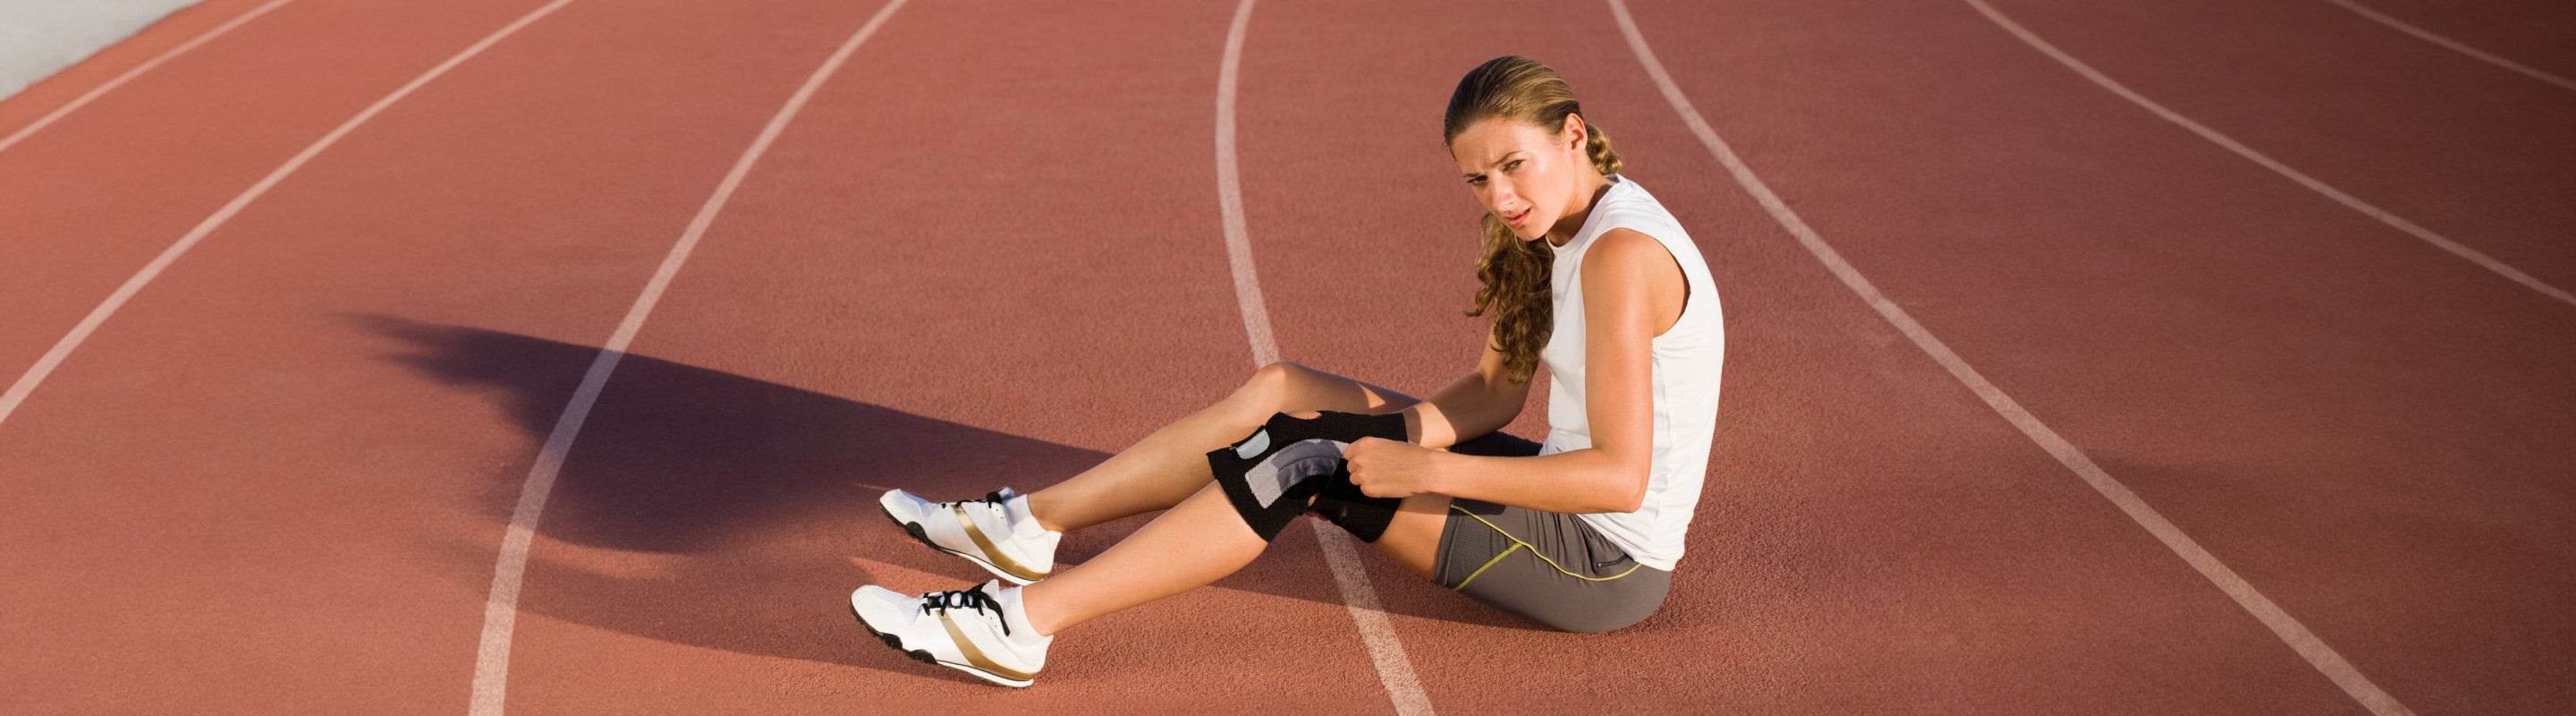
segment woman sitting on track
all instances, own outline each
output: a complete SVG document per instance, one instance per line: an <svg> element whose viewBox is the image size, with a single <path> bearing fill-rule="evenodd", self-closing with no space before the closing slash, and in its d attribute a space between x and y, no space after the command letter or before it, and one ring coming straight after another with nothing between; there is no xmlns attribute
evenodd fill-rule
<svg viewBox="0 0 2576 716"><path fill-rule="evenodd" d="M1025 687L1040 669L1052 635L1087 620L1207 585L1249 564L1292 518L1312 510L1430 580L1531 621L1565 631L1602 632L1642 621L1663 602L1701 487L1714 427L1724 338L1718 296L1703 258L1673 217L1644 189L1617 175L1621 160L1554 70L1524 57L1502 57L1477 67L1461 81L1445 113L1446 145L1487 212L1474 313L1493 316L1489 343L1475 370L1423 400L1284 362L1263 367L1239 390L1070 480L1025 496L1003 489L979 500L935 503L892 490L880 502L889 517L931 547L967 558L1011 582L912 597L870 585L851 594L851 607L872 634L913 658L960 669L997 683ZM1055 574L1052 554L1063 532L1155 510L1169 510L1096 558ZM1534 368L1542 362L1554 375L1546 443L1496 433L1524 408Z"/></svg>

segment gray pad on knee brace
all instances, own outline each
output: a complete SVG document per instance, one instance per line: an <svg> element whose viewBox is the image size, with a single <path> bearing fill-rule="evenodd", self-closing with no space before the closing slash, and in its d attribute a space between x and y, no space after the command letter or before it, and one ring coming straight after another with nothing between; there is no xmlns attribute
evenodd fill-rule
<svg viewBox="0 0 2576 716"><path fill-rule="evenodd" d="M1264 541L1272 540L1296 516L1312 509L1366 541L1376 541L1391 520L1397 498L1368 498L1350 481L1343 455L1349 444L1365 437L1405 440L1405 427L1401 414L1369 416L1325 411L1311 420L1276 414L1258 431L1229 447L1208 453L1213 474L1237 511Z"/></svg>

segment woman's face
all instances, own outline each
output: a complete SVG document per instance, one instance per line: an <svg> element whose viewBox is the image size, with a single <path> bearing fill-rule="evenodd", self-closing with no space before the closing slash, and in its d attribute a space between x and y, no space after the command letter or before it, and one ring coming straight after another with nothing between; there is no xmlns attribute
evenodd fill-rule
<svg viewBox="0 0 2576 716"><path fill-rule="evenodd" d="M1451 140L1450 149L1464 177L1484 207L1524 240L1539 239L1564 220L1566 211L1595 172L1584 150L1585 137L1575 116L1569 115L1564 127L1544 127L1509 118L1489 118L1475 122Z"/></svg>

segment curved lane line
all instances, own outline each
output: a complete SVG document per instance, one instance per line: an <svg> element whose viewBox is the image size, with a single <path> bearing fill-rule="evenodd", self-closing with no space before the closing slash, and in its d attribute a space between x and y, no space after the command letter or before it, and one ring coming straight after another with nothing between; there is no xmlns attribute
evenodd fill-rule
<svg viewBox="0 0 2576 716"><path fill-rule="evenodd" d="M611 375L655 305L750 170L823 83L907 1L891 0L834 52L783 105L744 152L695 215L591 365L543 445L524 484L499 552L480 639L469 713L475 716L499 716L504 710L509 662L518 600L534 530L553 485L578 434Z"/></svg>
<svg viewBox="0 0 2576 716"><path fill-rule="evenodd" d="M271 172L200 223L126 281L31 366L0 397L0 422L5 422L26 397L101 324L171 264L224 223L335 142L409 94L496 43L573 0L554 0L505 26L434 67L352 117Z"/></svg>
<svg viewBox="0 0 2576 716"><path fill-rule="evenodd" d="M1787 206L1716 133L1691 104L1651 50L1622 0L1607 0L1630 47L1680 118L1750 196L1851 290L1998 413L2238 603L2355 700L2380 716L2412 715L2412 711L2364 677L2348 661L2093 461L2087 454L2049 428L1981 374L1884 295Z"/></svg>
<svg viewBox="0 0 2576 716"><path fill-rule="evenodd" d="M2576 91L2576 81L2521 64L2417 27L2348 0L2326 0L2350 11L2421 39L2457 52L2571 91Z"/></svg>
<svg viewBox="0 0 2576 716"><path fill-rule="evenodd" d="M1238 170L1235 102L1241 53L1256 0L1241 0L1232 20L1222 58L1216 103L1215 150L1217 179L1227 253L1241 312L1256 367L1278 361L1278 352L1251 255ZM1319 520L1310 520L1344 601L1396 711L1403 716L1427 716L1434 711L1385 613L1351 538Z"/></svg>
<svg viewBox="0 0 2576 716"><path fill-rule="evenodd" d="M1238 299L1238 304L1256 366L1264 366L1279 360L1252 258L1237 166L1235 100L1241 51L1255 0L1242 0L1231 23L1221 65L1216 108L1215 144L1218 185L1226 249Z"/></svg>
<svg viewBox="0 0 2576 716"><path fill-rule="evenodd" d="M224 23L121 74L0 140L0 151L4 151L25 138L136 77L225 33L293 0L272 0L238 17Z"/></svg>
<svg viewBox="0 0 2576 716"><path fill-rule="evenodd" d="M2212 142L2354 210L2559 301L2576 306L2576 295L2548 284L2494 258L2442 236L2274 160L2213 129L2200 124L2141 95L2065 53L1980 0L1963 0L1995 23L2044 54L2096 84Z"/></svg>

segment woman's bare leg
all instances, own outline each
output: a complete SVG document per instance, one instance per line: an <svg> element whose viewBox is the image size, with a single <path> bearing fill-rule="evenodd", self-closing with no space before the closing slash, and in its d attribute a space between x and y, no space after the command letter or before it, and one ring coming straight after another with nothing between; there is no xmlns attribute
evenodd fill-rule
<svg viewBox="0 0 2576 716"><path fill-rule="evenodd" d="M1023 588L1021 599L1028 619L1041 635L1052 635L1081 622L1180 593L1216 581L1246 566L1269 546L1244 522L1220 489L1210 484L1096 558ZM1375 545L1383 552L1429 579L1448 502L1447 496L1425 494L1406 499L1388 530Z"/></svg>
<svg viewBox="0 0 2576 716"><path fill-rule="evenodd" d="M1053 635L1074 624L1209 584L1244 567L1268 546L1239 516L1221 490L1210 483L1101 555L1021 589L1021 601L1030 622L1041 635Z"/></svg>
<svg viewBox="0 0 2576 716"><path fill-rule="evenodd" d="M1382 553L1427 579L1436 579L1433 573L1439 543L1446 525L1451 497L1444 495L1426 493L1405 498L1387 528L1373 545Z"/></svg>
<svg viewBox="0 0 2576 716"><path fill-rule="evenodd" d="M1138 514L1175 507L1213 482L1205 454L1249 435L1275 413L1314 410L1375 414L1396 411L1414 402L1411 396L1283 361L1260 368L1240 389L1217 403L1153 433L1121 453L1072 478L1031 494L1030 509L1044 527L1063 532ZM1252 533L1226 511L1248 538Z"/></svg>

